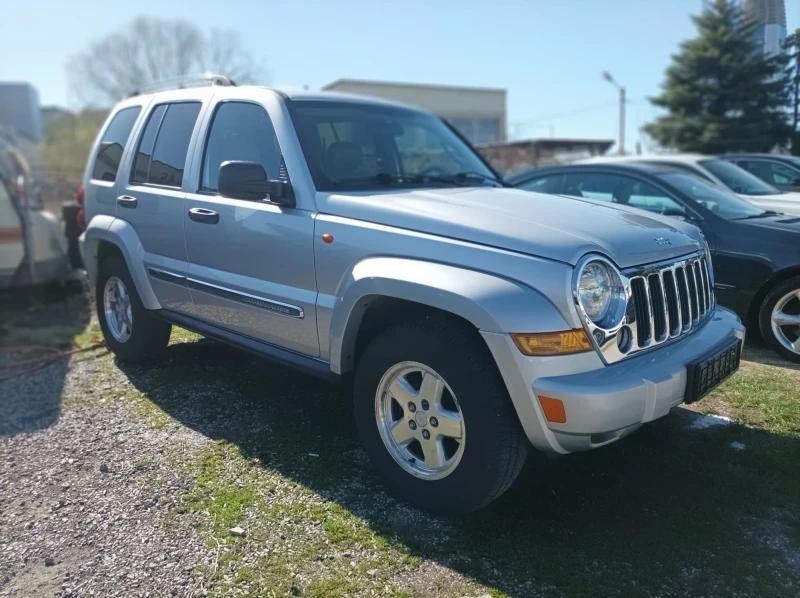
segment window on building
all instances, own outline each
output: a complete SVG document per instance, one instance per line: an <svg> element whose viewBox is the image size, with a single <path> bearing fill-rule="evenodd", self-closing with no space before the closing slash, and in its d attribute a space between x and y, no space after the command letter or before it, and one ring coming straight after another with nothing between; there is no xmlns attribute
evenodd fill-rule
<svg viewBox="0 0 800 598"><path fill-rule="evenodd" d="M448 118L448 122L462 134L468 141L474 145L478 144L493 143L500 141L500 119L462 118Z"/></svg>
<svg viewBox="0 0 800 598"><path fill-rule="evenodd" d="M269 179L278 179L281 174L282 157L275 130L265 109L258 105L242 102L225 102L217 108L207 140L203 163L202 179L202 190L217 192L219 169L222 163L231 160L243 160L257 163L262 165Z"/></svg>
<svg viewBox="0 0 800 598"><path fill-rule="evenodd" d="M115 181L120 164L122 155L133 127L142 108L137 106L120 110L114 117L104 133L97 151L92 172L92 179L111 182Z"/></svg>

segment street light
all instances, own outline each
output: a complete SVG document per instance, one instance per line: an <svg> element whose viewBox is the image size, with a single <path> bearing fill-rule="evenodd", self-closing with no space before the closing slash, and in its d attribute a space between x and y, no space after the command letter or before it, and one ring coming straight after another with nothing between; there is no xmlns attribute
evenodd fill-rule
<svg viewBox="0 0 800 598"><path fill-rule="evenodd" d="M619 109L619 153L620 155L624 154L625 132L626 106L626 89L618 83L608 71L604 71L601 76L619 90L619 100L620 104Z"/></svg>

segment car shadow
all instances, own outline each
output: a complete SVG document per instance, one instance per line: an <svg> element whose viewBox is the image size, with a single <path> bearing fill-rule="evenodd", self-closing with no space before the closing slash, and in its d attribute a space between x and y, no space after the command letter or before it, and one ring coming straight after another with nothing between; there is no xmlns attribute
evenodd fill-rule
<svg viewBox="0 0 800 598"><path fill-rule="evenodd" d="M159 364L120 365L134 386L176 420L209 438L234 443L243 455L298 482L358 515L378 534L402 544L413 555L432 560L512 596L552 594L595 595L598 585L621 595L640 595L657 580L663 580L666 594L674 582L691 596L723 587L749 596L784 588L752 585L764 583L763 567L779 556L769 542L750 530L800 496L800 479L794 474L800 455L799 439L734 425L693 430L695 414L681 408L608 448L529 466L509 493L488 508L466 516L445 517L428 515L392 498L382 488L357 438L351 402L339 389L209 340L170 345L167 359ZM790 524L800 538L797 520Z"/></svg>
<svg viewBox="0 0 800 598"><path fill-rule="evenodd" d="M27 371L34 365L33 360L48 354L42 347L52 350L69 349L75 336L85 331L91 318L87 298L78 286L46 286L0 292L0 437L29 432L49 427L58 421L61 411L62 392L69 365L69 359L58 359L35 371ZM29 365L19 365L23 361Z"/></svg>

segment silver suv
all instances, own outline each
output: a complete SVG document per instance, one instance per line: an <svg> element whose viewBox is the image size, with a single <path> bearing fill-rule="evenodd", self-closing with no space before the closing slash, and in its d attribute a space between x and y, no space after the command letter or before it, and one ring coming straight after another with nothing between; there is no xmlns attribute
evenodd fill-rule
<svg viewBox="0 0 800 598"><path fill-rule="evenodd" d="M557 455L594 449L616 441L682 403L696 401L737 368L745 330L734 314L715 305L713 272L703 236L696 227L626 207L507 189L481 157L444 121L421 110L368 98L305 92L288 94L268 88L216 85L134 96L114 108L91 154L84 181L88 227L81 240L84 262L95 286L98 316L109 348L122 360L153 358L164 353L174 324L332 380L352 390L358 429L378 473L391 490L421 507L447 512L476 510L500 496L514 481L531 449Z"/></svg>

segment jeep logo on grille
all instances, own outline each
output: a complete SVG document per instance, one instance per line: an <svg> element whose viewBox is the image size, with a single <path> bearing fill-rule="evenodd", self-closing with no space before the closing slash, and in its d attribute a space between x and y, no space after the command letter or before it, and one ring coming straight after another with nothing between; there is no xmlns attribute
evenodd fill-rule
<svg viewBox="0 0 800 598"><path fill-rule="evenodd" d="M664 237L654 237L654 240L657 244L662 245L671 245L671 241L668 239Z"/></svg>

